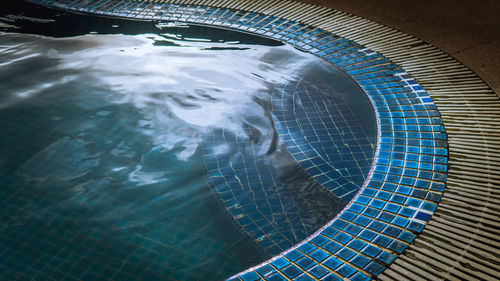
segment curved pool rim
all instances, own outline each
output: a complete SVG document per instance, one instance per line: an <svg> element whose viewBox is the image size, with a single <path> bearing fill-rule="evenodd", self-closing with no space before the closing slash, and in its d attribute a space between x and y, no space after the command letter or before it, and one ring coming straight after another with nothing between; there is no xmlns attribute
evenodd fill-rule
<svg viewBox="0 0 500 281"><path fill-rule="evenodd" d="M498 116L500 105L498 97L489 87L469 70L436 48L406 34L378 24L334 10L292 1L272 1L161 1L157 4L147 1L100 1L91 5L79 6L87 1L58 1L57 5L52 1L31 1L47 5L87 13L148 20L182 20L180 11L186 11L189 6L202 12L198 16L205 19L202 24L219 26L216 21L221 17L209 18L212 14L223 9L234 11L253 11L265 16L258 22L251 22L259 15L252 15L242 23L226 27L259 34L250 29L270 16L284 19L294 25L303 24L300 29L310 26L342 37L358 44L358 51L367 55L380 54L389 59L381 64L394 64L395 74L418 94L422 93L423 103L430 106L429 111L434 111L432 101L427 100L427 92L436 104L446 129L450 153L450 163L429 162L416 170L429 170L428 163L445 177L427 182L441 184L447 179L444 197L435 214L431 217L445 184L434 187L437 198L418 203L420 210L413 215L414 228L409 233L416 233L405 241L400 236L390 243L397 242L384 258L377 256L364 266L354 265L354 259L359 256L366 258L369 254L343 247L335 253L348 249L356 255L335 262L318 252L323 244L314 244L313 239L328 226L294 248L300 247L297 259L302 259L304 255L316 261L334 277L348 277L354 280L362 280L376 276L380 279L388 280L401 278L449 278L454 276L479 277L493 280L495 271L498 267L498 256L495 252L494 229L491 225L499 225L492 216L499 213L494 206L499 190L493 185L498 183L498 168L493 154L499 145L493 141L498 132L489 122L483 122L490 115ZM234 277L243 280L268 279L278 275L287 279L303 278L303 280L325 278L326 274L318 277L318 270L304 269L296 265L292 249L268 262ZM370 198L359 212L375 208L378 204L375 198L386 182L374 180L373 175L384 174L379 169L387 171L402 164L392 165L392 160L401 160L381 157L381 151L392 151L392 138L386 138L382 135L378 143L376 163L370 176L376 186L370 186L370 180L354 201L363 198ZM331 224L336 232L330 242L339 241L337 232L347 234L349 225L360 226L349 221L360 217L353 208L359 201L349 205ZM379 124L397 124L402 121L400 115L380 117L380 108L377 109ZM434 257L428 249L424 249L417 243L435 246L439 255ZM346 58L331 62L345 68ZM385 224L376 237L388 237L381 231L389 231ZM197 23L198 18L190 18L193 13L183 21ZM264 274L258 271L269 264L270 271ZM437 140L443 140L444 131L438 131ZM396 259L394 254L399 255L409 244L414 244ZM457 262L449 261L454 252L457 256ZM378 89L364 88L368 95ZM451 219L457 215L463 226ZM447 157L446 144L440 153ZM480 255L487 257L485 261L477 260ZM481 170L476 167L478 162L484 165ZM382 164L381 159L386 159L391 162ZM473 185L479 187L474 190L467 188ZM423 203L432 204L423 209ZM490 220L489 224L483 224L483 220ZM423 231L416 240L414 236ZM425 187L413 189L422 191ZM339 220L340 225L332 225ZM217 7L211 10L206 6ZM404 166L411 161L404 161ZM311 250L308 246L319 249Z"/></svg>

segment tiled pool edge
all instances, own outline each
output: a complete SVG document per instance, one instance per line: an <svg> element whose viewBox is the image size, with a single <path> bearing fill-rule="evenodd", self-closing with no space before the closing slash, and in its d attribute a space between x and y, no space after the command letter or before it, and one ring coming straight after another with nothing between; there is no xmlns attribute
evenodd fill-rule
<svg viewBox="0 0 500 281"><path fill-rule="evenodd" d="M308 23L308 19L334 33L363 44L391 59L410 73L429 92L436 102L443 117L450 141L450 168L448 184L443 201L430 223L431 228L427 227L422 236L431 233L425 238L443 254L436 257L437 262L426 260L433 257L420 248L412 246L401 258L396 260L379 278L385 280L407 278L448 278L454 274L464 274L469 277L480 273L483 279L492 279L492 271L497 267L498 256L494 251L494 228L480 222L488 218L490 224L498 226L498 222L491 218L499 211L493 204L498 193L493 184L498 184L498 171L493 170L498 165L493 152L499 148L494 139L498 134L490 122L485 122L485 118L498 115L498 98L494 99L491 90L471 72L435 48L407 35L365 20L323 8L289 1L220 1L227 6L242 9L251 9L266 13L266 9L273 11L285 11L283 17ZM476 266L476 270L450 261L450 253L455 253L470 264ZM464 226L454 224L450 212L461 219L469 233L464 232ZM479 145L485 149L468 150L464 145ZM403 259L409 251L414 251L417 258ZM470 210L476 211L484 217L472 218ZM197 2L205 3L209 1L174 1L190 4ZM485 164L486 172L473 166ZM486 261L477 260L478 255L486 255ZM334 17L336 22L329 25L328 18ZM454 229L443 229L442 224L455 227ZM466 189L472 185L477 185L476 190ZM481 239L474 241L477 232ZM433 225L436 215L440 220ZM465 245L456 245L456 239ZM444 240L449 242L439 244L437 241ZM457 233L466 238L458 239ZM218 5L218 1L213 2L209 5ZM449 270L454 268L458 273ZM295 9L287 11L287 7ZM457 202L462 205L453 206ZM396 43L393 47L389 42ZM469 247L468 242L474 247Z"/></svg>

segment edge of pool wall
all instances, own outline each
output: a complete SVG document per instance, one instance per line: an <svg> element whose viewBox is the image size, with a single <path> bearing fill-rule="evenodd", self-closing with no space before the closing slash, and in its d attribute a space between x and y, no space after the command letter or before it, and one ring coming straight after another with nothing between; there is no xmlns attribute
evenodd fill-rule
<svg viewBox="0 0 500 281"><path fill-rule="evenodd" d="M498 238L500 234L500 161L498 156L500 152L500 98L476 74L444 52L412 36L380 24L342 12L314 5L293 1L264 0L260 1L215 0L211 1L196 0L190 1L177 0L168 1L137 1L151 3L168 3L190 5L201 5L247 11L274 16L312 26L353 41L374 51L389 59L403 69L415 79L431 97L438 109L446 131L449 152L446 187L436 210L422 231L408 248L381 273L374 278L382 280L495 280L500 270L500 263Z"/></svg>

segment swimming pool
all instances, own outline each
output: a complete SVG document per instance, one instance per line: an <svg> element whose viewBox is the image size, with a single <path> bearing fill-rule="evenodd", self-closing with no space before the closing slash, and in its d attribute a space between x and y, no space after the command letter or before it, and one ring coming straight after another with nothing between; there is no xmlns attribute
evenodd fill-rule
<svg viewBox="0 0 500 281"><path fill-rule="evenodd" d="M211 280L225 278L276 255L302 241L338 214L355 195L364 182L371 168L376 146L376 122L372 105L359 85L343 71L328 62L275 40L227 30L180 24L158 24L72 15L25 4L3 14L2 52L1 117L2 166L0 173L2 184L0 209L2 213L2 279L38 278L71 279L126 279Z"/></svg>
<svg viewBox="0 0 500 281"><path fill-rule="evenodd" d="M490 120L500 109L498 97L482 80L459 62L428 43L388 27L342 12L299 2L275 0L252 1L156 0L151 1L107 0L92 2L75 0L69 1L35 0L39 3L71 11L141 20L181 21L227 28L273 38L321 57L342 69L361 86L371 99L377 114L379 138L374 165L358 195L332 220L308 238L275 257L230 278L236 280L339 280L345 277L355 280L398 280L477 279L494 280L500 264L495 241L498 208L495 199L498 195L498 162L493 151L499 149L494 137L496 120ZM9 27L11 22L21 25L25 19L42 23L47 20L22 17L23 13L2 18L2 27ZM68 24L65 28L51 31L57 34L72 35L76 25ZM304 158L297 161L302 168L318 166ZM91 21L79 26L89 32L96 28ZM253 140L260 139L254 130L246 130ZM295 132L304 130L285 126L285 132ZM272 97L287 97L286 91L278 92ZM282 107L287 113L285 117L298 111ZM108 32L118 27L108 25ZM20 256L30 251L24 248ZM244 214L237 213L233 220ZM36 29L44 25L31 25ZM13 253L6 252L7 259ZM52 270L50 265L43 270Z"/></svg>

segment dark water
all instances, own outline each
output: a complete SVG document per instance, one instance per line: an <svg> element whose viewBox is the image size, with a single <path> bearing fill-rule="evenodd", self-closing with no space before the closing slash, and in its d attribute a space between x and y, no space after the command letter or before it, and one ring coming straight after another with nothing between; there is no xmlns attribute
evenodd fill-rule
<svg viewBox="0 0 500 281"><path fill-rule="evenodd" d="M330 70L321 60L275 41L234 32L198 26L167 25L74 15L35 6L19 1L8 1L0 14L0 258L0 280L48 279L63 280L215 280L222 279L268 258L269 254L250 235L244 234L209 188L201 147L203 140L215 131L224 131L236 135L249 136L248 120L252 120L253 128L271 141L260 141L256 150L268 152L276 142L272 126L257 126L270 123L268 100L275 87L300 78L304 71L318 71L327 77ZM330 217L315 218L315 224L325 223ZM288 160L278 165L295 165Z"/></svg>

